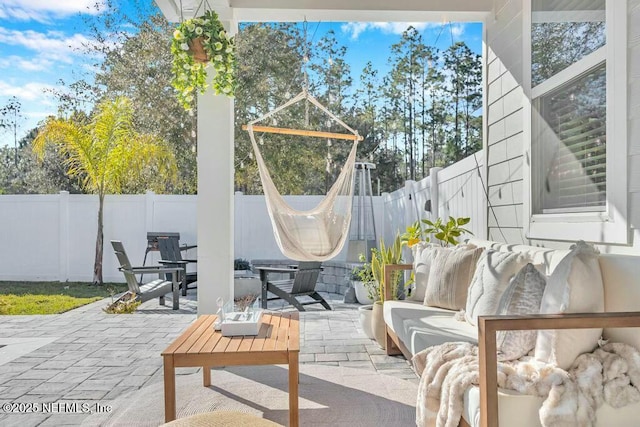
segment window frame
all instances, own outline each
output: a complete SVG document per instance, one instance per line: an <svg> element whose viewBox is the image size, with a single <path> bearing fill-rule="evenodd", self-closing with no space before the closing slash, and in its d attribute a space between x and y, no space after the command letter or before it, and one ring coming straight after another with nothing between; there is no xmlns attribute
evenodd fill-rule
<svg viewBox="0 0 640 427"><path fill-rule="evenodd" d="M523 128L525 144L524 148L523 201L525 217L524 231L527 238L537 240L563 240L568 241L583 240L598 243L629 244L630 233L628 225L627 128L627 8L626 2L606 0L605 21L606 44L532 89L531 84L531 29L532 21L531 0L523 0L523 88L525 95L523 101ZM606 158L606 205L604 211L534 214L533 209L536 184L532 179L532 100L556 88L560 85L601 64L604 59L606 63L606 131L607 135Z"/></svg>

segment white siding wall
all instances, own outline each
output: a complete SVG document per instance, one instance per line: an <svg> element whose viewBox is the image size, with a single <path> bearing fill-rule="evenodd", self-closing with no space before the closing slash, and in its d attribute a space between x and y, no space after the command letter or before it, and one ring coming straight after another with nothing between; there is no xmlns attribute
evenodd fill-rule
<svg viewBox="0 0 640 427"><path fill-rule="evenodd" d="M495 19L489 19L486 25L488 51L487 58L486 94L488 107L487 122L488 129L487 152L489 195L490 205L494 207L488 210L488 227L489 239L511 243L525 243L556 247L566 247L566 243L527 240L523 234L523 223L529 220L523 216L523 197L523 133L522 46L522 25L523 13L521 0L495 0ZM602 252L617 252L638 253L640 246L640 0L628 0L628 83L629 203L629 220L634 237L632 247L600 246Z"/></svg>
<svg viewBox="0 0 640 427"><path fill-rule="evenodd" d="M487 119L488 132L487 137L488 192L490 204L493 208L488 210L488 235L490 240L505 241L511 243L523 243L523 160L522 65L522 2L518 0L495 1L495 20L489 20L486 25L487 41L487 73L486 77Z"/></svg>
<svg viewBox="0 0 640 427"><path fill-rule="evenodd" d="M629 194L630 224L634 231L634 248L640 248L640 0L628 0L628 7L628 77L629 81L628 102L629 111L628 116L629 164Z"/></svg>

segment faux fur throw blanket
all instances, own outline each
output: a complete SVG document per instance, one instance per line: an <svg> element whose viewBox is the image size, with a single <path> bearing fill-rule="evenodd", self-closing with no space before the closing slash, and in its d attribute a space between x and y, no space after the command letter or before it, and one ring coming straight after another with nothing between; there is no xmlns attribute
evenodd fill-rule
<svg viewBox="0 0 640 427"><path fill-rule="evenodd" d="M514 362L498 362L498 384L500 388L515 390L522 394L534 395L546 398L538 414L543 427L573 426L593 426L596 421L596 410L605 402L616 408L640 401L640 354L634 347L621 343L609 343L598 348L593 352L580 355L568 372L527 357ZM412 361L417 373L421 373L416 410L416 424L420 426L457 427L463 411L463 399L466 389L479 383L477 346L469 343L453 342L429 348L415 355Z"/></svg>

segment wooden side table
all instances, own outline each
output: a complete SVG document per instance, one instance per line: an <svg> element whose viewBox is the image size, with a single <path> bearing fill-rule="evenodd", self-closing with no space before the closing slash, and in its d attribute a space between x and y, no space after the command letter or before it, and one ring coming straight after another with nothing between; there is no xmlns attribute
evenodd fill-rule
<svg viewBox="0 0 640 427"><path fill-rule="evenodd" d="M213 325L217 315L203 315L194 322L162 353L164 364L165 422L173 421L176 416L175 367L203 367L203 387L211 386L211 367L220 366L285 364L289 365L289 426L294 427L299 426L298 389L299 367L299 317L297 312L290 313L264 313L262 317L262 325L258 336L245 336L223 337L220 331L215 331Z"/></svg>

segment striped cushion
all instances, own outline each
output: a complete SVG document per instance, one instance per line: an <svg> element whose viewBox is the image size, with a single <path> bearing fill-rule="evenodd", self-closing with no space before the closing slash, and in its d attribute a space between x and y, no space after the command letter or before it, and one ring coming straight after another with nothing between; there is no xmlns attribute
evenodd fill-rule
<svg viewBox="0 0 640 427"><path fill-rule="evenodd" d="M465 309L468 289L475 271L477 262L484 249L466 245L453 248L435 248L433 256L424 303L429 306L433 306L456 310Z"/></svg>

